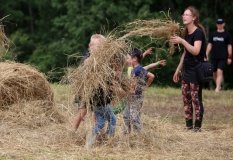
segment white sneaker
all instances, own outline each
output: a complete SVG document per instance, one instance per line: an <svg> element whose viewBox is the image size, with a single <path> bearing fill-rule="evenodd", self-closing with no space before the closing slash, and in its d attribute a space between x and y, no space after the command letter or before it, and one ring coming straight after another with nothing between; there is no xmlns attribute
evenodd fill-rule
<svg viewBox="0 0 233 160"><path fill-rule="evenodd" d="M87 148L91 147L94 143L96 139L97 134L91 131L89 131L86 137L85 149L86 148Z"/></svg>

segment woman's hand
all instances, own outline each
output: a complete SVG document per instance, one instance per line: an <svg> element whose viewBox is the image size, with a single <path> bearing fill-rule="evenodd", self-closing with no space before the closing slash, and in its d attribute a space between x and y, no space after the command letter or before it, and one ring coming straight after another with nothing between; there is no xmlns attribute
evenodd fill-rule
<svg viewBox="0 0 233 160"><path fill-rule="evenodd" d="M173 78L173 80L176 84L180 79L181 71L180 70L176 70L176 73L175 71Z"/></svg>
<svg viewBox="0 0 233 160"><path fill-rule="evenodd" d="M232 63L232 59L228 58L227 60L227 64L230 65Z"/></svg>
<svg viewBox="0 0 233 160"><path fill-rule="evenodd" d="M182 44L183 40L181 37L177 36L172 36L169 41L170 43L175 44Z"/></svg>

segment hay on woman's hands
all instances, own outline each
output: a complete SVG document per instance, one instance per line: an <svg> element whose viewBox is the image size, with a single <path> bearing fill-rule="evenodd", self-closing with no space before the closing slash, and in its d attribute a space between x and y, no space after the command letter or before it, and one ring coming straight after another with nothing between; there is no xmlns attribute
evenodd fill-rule
<svg viewBox="0 0 233 160"><path fill-rule="evenodd" d="M129 23L125 25L125 29L121 31L120 32L124 34L123 36L118 39L127 39L133 37L141 37L145 36L150 37L150 38L155 40L155 39L159 40L162 39L166 40L170 39L171 36L176 35L180 33L180 30L179 23L176 23L170 19L164 19L166 20L158 19L154 19L150 20L139 20L132 22ZM169 52L171 56L173 54L175 50L174 45L173 45L169 43Z"/></svg>

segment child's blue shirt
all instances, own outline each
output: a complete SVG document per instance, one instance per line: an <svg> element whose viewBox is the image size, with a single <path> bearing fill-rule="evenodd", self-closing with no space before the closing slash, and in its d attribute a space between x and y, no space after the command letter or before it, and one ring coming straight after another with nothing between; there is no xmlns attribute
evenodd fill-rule
<svg viewBox="0 0 233 160"><path fill-rule="evenodd" d="M136 66L138 67L133 68L132 72L131 73L131 77L133 80L131 84L130 92L133 94L140 95L142 94L142 90L143 88L146 84L146 76L148 73L148 71L144 69L141 65Z"/></svg>

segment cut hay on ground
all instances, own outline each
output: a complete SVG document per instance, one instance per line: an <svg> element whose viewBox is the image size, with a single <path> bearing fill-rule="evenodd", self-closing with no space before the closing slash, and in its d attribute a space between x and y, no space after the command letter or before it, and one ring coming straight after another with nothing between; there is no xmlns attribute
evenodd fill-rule
<svg viewBox="0 0 233 160"><path fill-rule="evenodd" d="M48 102L48 105L50 102L50 105L54 103L54 93L51 87L44 74L40 73L39 71L32 67L31 66L19 63L11 62L1 62L0 65L0 107L1 109L6 108L8 108L8 105L24 102L31 101L39 100Z"/></svg>
<svg viewBox="0 0 233 160"><path fill-rule="evenodd" d="M16 129L18 126L25 127L30 129L34 129L40 127L44 127L50 125L54 123L63 123L65 120L65 118L58 109L58 108L53 105L51 105L51 102L46 101L42 100L39 100L35 101L28 101L15 104L11 105L7 110L2 110L0 113L0 121L5 124L8 124Z"/></svg>
<svg viewBox="0 0 233 160"><path fill-rule="evenodd" d="M116 132L114 136L104 138L102 142L99 137L94 146L88 149L84 148L86 133L93 127L94 123L93 114L88 114L85 122L82 122L76 133L71 132L71 124L77 112L77 104L72 103L68 100L73 100L73 95L69 95L69 90L64 86L59 85L54 87L56 95L55 100L56 100L55 107L63 116L63 123L54 123L51 119L47 121L40 127L29 127L18 122L1 119L0 128L0 157L3 159L29 159L40 160L44 159L49 160L65 160L84 159L88 160L97 159L125 159L129 160L142 159L166 159L170 160L183 159L189 159L194 160L198 159L217 160L219 159L226 160L232 159L233 155L233 134L232 117L233 111L232 106L233 102L232 98L233 91L224 91L220 94L213 94L214 91L204 90L204 102L206 113L204 116L204 122L202 132L196 133L185 130L185 121L183 115L182 99L180 89L162 88L150 88L146 95L142 111L142 117L143 129L141 134L134 134L124 135L122 131L123 122L122 113L117 115L117 121ZM40 118L36 119L36 113L33 120L38 121L33 125L38 124ZM30 104L28 109L34 105ZM43 117L40 121L44 121ZM218 109L221 105L221 110ZM19 121L24 120L19 118Z"/></svg>

